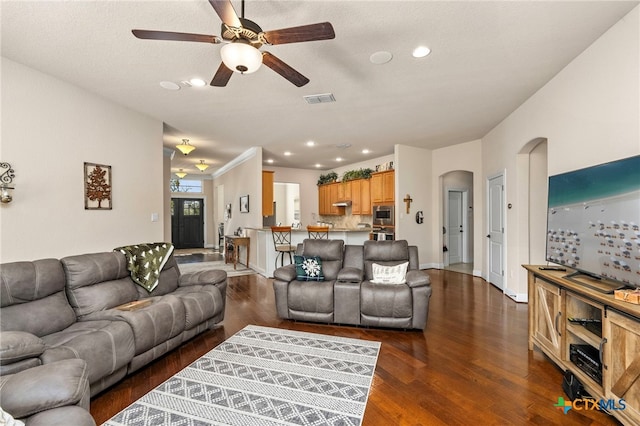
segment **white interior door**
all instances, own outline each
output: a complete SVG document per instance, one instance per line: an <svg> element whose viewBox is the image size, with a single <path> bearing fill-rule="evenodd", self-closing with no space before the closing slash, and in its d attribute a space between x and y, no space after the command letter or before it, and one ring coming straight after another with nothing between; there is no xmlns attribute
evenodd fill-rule
<svg viewBox="0 0 640 426"><path fill-rule="evenodd" d="M448 227L447 231L448 239L448 244L449 264L453 264L463 262L463 232L462 195L461 191L448 190Z"/></svg>
<svg viewBox="0 0 640 426"><path fill-rule="evenodd" d="M489 211L488 214L489 223L488 224L489 232L487 236L489 240L489 281L501 290L503 289L504 266L504 176L500 175L489 179L488 186Z"/></svg>

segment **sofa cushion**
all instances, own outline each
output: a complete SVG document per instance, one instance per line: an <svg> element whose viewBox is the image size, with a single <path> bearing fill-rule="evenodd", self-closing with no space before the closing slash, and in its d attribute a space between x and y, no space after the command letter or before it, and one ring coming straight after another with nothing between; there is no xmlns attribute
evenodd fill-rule
<svg viewBox="0 0 640 426"><path fill-rule="evenodd" d="M371 282L381 284L404 284L406 281L406 274L408 265L408 261L400 264L392 266L387 266L374 263L372 265L372 278Z"/></svg>
<svg viewBox="0 0 640 426"><path fill-rule="evenodd" d="M139 298L136 286L131 279L126 267L125 256L119 252L103 252L66 257L61 260L67 280L67 294L71 305L80 318L133 301Z"/></svg>
<svg viewBox="0 0 640 426"><path fill-rule="evenodd" d="M364 270L365 279L369 280L373 279L372 266L375 263L387 266L393 266L410 261L409 248L406 240L384 241L374 241L370 240L364 242L363 246Z"/></svg>
<svg viewBox="0 0 640 426"><path fill-rule="evenodd" d="M64 329L76 321L76 316L65 295L65 275L60 262L54 259L44 259L31 262L17 262L3 264L0 270L0 301L2 308L2 319L0 326L1 331L24 331L40 337Z"/></svg>
<svg viewBox="0 0 640 426"><path fill-rule="evenodd" d="M288 291L288 306L291 311L309 312L318 313L332 313L334 309L334 281L313 282L303 281L293 281L289 284Z"/></svg>
<svg viewBox="0 0 640 426"><path fill-rule="evenodd" d="M411 318L413 310L413 302L411 290L407 285L398 285L378 284L368 281L364 281L361 286L361 312L363 316L378 318Z"/></svg>
<svg viewBox="0 0 640 426"><path fill-rule="evenodd" d="M322 261L322 267L325 280L336 280L338 273L342 268L343 262L344 240L305 239L303 242L303 246L302 255L308 257L318 256Z"/></svg>
<svg viewBox="0 0 640 426"><path fill-rule="evenodd" d="M40 357L44 364L66 359L80 358L87 361L90 383L93 383L111 374L129 363L134 355L134 345L133 334L130 327L124 321L115 321L102 320L98 321L87 321L77 322L63 331L42 337L48 347Z"/></svg>
<svg viewBox="0 0 640 426"><path fill-rule="evenodd" d="M296 269L296 279L302 281L324 281L324 275L322 269L322 260L317 256L304 256L294 255L294 261Z"/></svg>
<svg viewBox="0 0 640 426"><path fill-rule="evenodd" d="M186 287L179 287L174 293L175 296L179 297L184 305L185 311L185 330L189 330L214 317L224 310L225 301L219 288L214 285L195 285Z"/></svg>

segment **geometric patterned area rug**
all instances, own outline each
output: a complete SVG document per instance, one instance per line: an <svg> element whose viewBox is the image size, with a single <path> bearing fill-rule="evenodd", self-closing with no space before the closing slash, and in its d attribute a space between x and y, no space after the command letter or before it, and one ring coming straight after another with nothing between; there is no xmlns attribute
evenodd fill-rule
<svg viewBox="0 0 640 426"><path fill-rule="evenodd" d="M219 425L361 425L381 343L356 339L249 325L107 421L104 425L183 425L188 426Z"/></svg>

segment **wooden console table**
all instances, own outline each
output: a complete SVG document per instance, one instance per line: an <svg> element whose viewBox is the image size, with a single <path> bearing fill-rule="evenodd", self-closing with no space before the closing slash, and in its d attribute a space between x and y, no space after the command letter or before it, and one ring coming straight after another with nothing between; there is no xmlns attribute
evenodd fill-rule
<svg viewBox="0 0 640 426"><path fill-rule="evenodd" d="M246 247L246 261L245 265L249 268L250 248L250 238L232 235L225 235L225 264L228 263L233 262L235 270L239 261L239 251L241 246ZM230 252L229 247L233 248Z"/></svg>
<svg viewBox="0 0 640 426"><path fill-rule="evenodd" d="M640 425L640 306L615 299L614 295L595 290L589 278L569 280L565 277L570 271L557 271L545 270L536 265L523 265L528 272L529 318L529 350L537 347L561 368L574 373L593 398L615 401L617 409L610 410L611 414L626 425ZM593 360L587 363L577 357L579 351L588 354ZM619 403L624 399L624 409Z"/></svg>

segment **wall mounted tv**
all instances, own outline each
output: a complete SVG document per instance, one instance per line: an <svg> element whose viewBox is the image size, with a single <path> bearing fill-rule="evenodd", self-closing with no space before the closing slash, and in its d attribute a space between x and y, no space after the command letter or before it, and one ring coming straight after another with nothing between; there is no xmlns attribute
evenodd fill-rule
<svg viewBox="0 0 640 426"><path fill-rule="evenodd" d="M586 281L580 279L581 284L598 283L593 288L607 293L625 286L640 287L640 155L557 175L549 176L546 254L546 260L576 270L574 274L569 274L566 278L587 277Z"/></svg>

